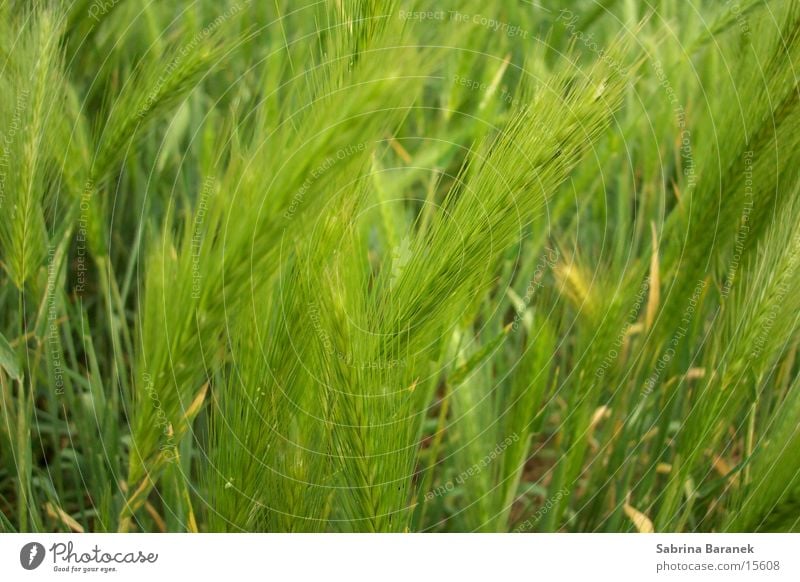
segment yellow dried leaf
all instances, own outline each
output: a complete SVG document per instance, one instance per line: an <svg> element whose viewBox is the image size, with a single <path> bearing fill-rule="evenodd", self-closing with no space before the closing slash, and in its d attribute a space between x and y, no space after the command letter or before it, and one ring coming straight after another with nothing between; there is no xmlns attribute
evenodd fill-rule
<svg viewBox="0 0 800 582"><path fill-rule="evenodd" d="M62 509L49 502L45 503L45 509L49 517L59 520L71 530L77 533L84 533L84 528L73 518Z"/></svg>
<svg viewBox="0 0 800 582"><path fill-rule="evenodd" d="M625 503L623 507L625 513L631 520L639 533L654 533L654 527L652 521L644 514L627 503Z"/></svg>

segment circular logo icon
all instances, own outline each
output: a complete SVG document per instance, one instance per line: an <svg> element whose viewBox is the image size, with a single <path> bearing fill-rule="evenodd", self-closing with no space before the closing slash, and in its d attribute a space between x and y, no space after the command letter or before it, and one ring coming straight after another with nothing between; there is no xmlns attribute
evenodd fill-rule
<svg viewBox="0 0 800 582"><path fill-rule="evenodd" d="M45 557L45 549L43 545L37 542L30 542L23 546L20 552L20 562L23 568L27 570L33 570L40 566Z"/></svg>

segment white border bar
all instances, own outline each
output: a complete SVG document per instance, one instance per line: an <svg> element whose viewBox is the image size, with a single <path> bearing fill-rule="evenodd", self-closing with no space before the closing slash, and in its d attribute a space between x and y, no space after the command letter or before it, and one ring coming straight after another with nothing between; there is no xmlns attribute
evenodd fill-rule
<svg viewBox="0 0 800 582"><path fill-rule="evenodd" d="M392 535L324 534L80 534L0 534L0 580L92 579L97 580L210 580L225 576L277 580L372 581L479 580L577 580L582 579L622 581L663 580L800 580L800 534L404 534ZM39 566L29 571L21 566L21 549L32 542L40 543L47 553ZM116 563L128 559L147 559L150 554L158 554L153 563ZM710 548L739 548L739 553L707 553ZM67 556L70 541L73 553ZM98 568L84 573L84 568ZM104 573L101 568L115 568Z"/></svg>

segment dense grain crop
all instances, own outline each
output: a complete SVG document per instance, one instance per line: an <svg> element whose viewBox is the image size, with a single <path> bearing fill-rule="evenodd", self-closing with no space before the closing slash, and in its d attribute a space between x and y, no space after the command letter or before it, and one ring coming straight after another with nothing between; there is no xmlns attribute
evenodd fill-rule
<svg viewBox="0 0 800 582"><path fill-rule="evenodd" d="M0 531L277 531L281 532L574 531L798 531L800 527L800 132L800 2L782 1L577 0L573 2L361 0L184 0L178 1L0 0Z"/></svg>

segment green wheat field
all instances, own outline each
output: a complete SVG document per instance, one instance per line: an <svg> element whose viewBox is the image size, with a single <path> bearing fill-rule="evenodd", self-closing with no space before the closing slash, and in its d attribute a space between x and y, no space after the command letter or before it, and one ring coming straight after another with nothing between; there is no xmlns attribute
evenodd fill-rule
<svg viewBox="0 0 800 582"><path fill-rule="evenodd" d="M0 0L0 532L800 532L800 0L405 1L401 0Z"/></svg>

